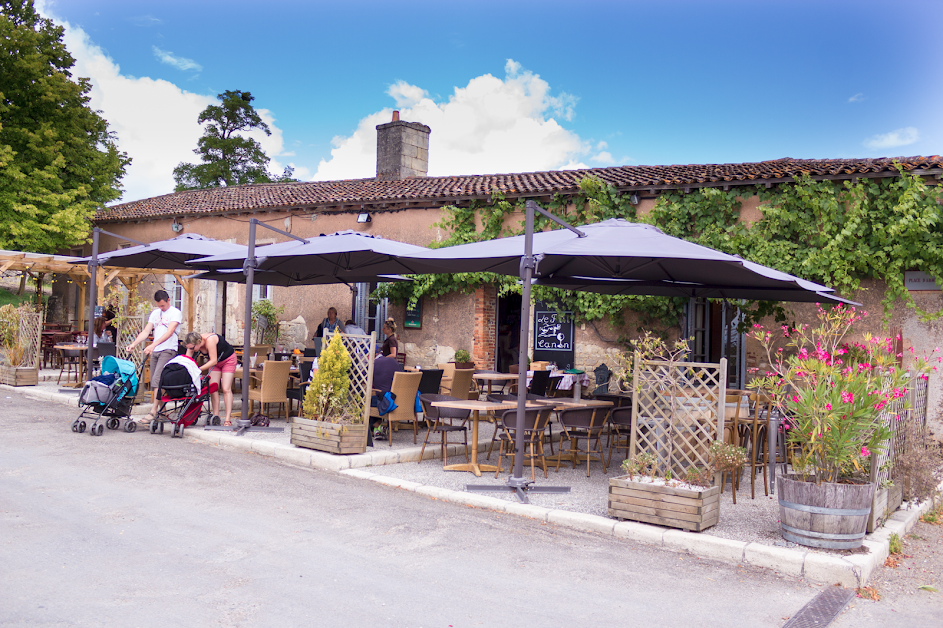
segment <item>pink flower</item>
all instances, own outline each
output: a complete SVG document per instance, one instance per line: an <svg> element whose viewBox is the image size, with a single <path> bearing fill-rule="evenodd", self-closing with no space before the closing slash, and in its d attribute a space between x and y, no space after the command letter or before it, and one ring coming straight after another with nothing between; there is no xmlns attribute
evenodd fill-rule
<svg viewBox="0 0 943 628"><path fill-rule="evenodd" d="M849 392L845 391L846 392L842 392L841 396L842 402L847 403L853 403L854 399L853 393Z"/></svg>
<svg viewBox="0 0 943 628"><path fill-rule="evenodd" d="M864 458L865 457L869 456L871 453L867 448L866 446L862 446L861 450L861 454Z"/></svg>
<svg viewBox="0 0 943 628"><path fill-rule="evenodd" d="M831 411L832 409L832 405L831 403L827 403L825 407L827 409L825 410Z"/></svg>

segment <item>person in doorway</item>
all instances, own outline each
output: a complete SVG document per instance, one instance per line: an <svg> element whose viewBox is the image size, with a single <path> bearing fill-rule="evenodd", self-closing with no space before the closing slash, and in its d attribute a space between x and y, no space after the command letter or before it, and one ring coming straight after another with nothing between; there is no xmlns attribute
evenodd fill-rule
<svg viewBox="0 0 943 628"><path fill-rule="evenodd" d="M142 331L133 342L126 346L126 351L130 352L139 344L145 341L153 330L154 336L154 341L144 347L144 356L149 356L151 377L150 381L153 400L152 407L148 415L138 421L139 424L147 425L156 418L160 402L159 386L161 373L167 362L177 355L179 342L177 328L182 321L182 314L180 310L172 306L169 301L169 294L164 290L159 290L154 294L155 307Z"/></svg>
<svg viewBox="0 0 943 628"><path fill-rule="evenodd" d="M335 307L330 307L327 312L327 316L318 327L316 334L313 340L324 337L325 332L333 333L338 331L343 332L345 331L344 326L337 317L337 311Z"/></svg>
<svg viewBox="0 0 943 628"><path fill-rule="evenodd" d="M387 336L381 346L381 353L383 356L395 358L398 352L398 341L396 335L396 324L393 318L391 317L386 320L382 329L382 332Z"/></svg>
<svg viewBox="0 0 943 628"><path fill-rule="evenodd" d="M223 393L225 409L225 417L223 421L223 426L231 426L233 399L232 385L237 364L237 357L234 349L223 336L215 333L188 332L184 340L187 350L187 356L193 358L197 352L207 358L200 370L209 374L211 383L216 383ZM212 393L211 400L212 413L214 417L219 417L219 391Z"/></svg>
<svg viewBox="0 0 943 628"><path fill-rule="evenodd" d="M344 333L352 335L368 335L364 329L358 325L356 325L354 321L351 319L346 321L344 325Z"/></svg>

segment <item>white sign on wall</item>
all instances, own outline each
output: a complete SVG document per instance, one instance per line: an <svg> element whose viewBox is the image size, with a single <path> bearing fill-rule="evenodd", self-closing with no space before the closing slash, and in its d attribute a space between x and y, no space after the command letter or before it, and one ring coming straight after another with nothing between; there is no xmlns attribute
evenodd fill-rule
<svg viewBox="0 0 943 628"><path fill-rule="evenodd" d="M931 275L922 271L907 271L905 274L905 285L908 290L913 291L941 291L941 287Z"/></svg>

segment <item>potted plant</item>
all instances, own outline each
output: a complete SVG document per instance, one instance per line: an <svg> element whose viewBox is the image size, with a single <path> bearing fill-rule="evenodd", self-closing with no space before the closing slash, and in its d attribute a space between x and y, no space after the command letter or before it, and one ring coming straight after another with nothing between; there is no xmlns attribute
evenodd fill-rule
<svg viewBox="0 0 943 628"><path fill-rule="evenodd" d="M10 304L0 307L0 345L2 345L2 365L0 365L0 383L15 386L38 385L38 366L25 366L27 358L26 352L27 348L21 341L21 329L22 315L33 311L28 305L17 307Z"/></svg>
<svg viewBox="0 0 943 628"><path fill-rule="evenodd" d="M472 360L470 354L467 350L461 349L455 352L454 361L456 365L456 369L471 369L475 368L475 364Z"/></svg>
<svg viewBox="0 0 943 628"><path fill-rule="evenodd" d="M781 326L785 346L774 349L773 334L757 324L751 335L764 346L769 367L762 377L755 378L751 385L765 391L786 419L787 442L792 450L793 475L777 478L782 536L787 540L808 546L838 549L851 549L861 546L876 490L868 474L871 462L886 449L892 433L889 422L900 419L899 414L888 412L892 403L905 407L910 376L900 367L895 339L864 335L864 343L856 343L849 349L845 341L853 325L867 315L839 305L830 310L818 308L819 326ZM925 359L915 358L911 369L924 380L932 369Z"/></svg>
<svg viewBox="0 0 943 628"><path fill-rule="evenodd" d="M273 347L277 341L279 333L279 325L278 316L284 312L284 306L276 307L272 301L268 299L261 299L252 303L251 312L251 321L256 333L256 344L271 344Z"/></svg>
<svg viewBox="0 0 943 628"><path fill-rule="evenodd" d="M303 416L291 419L291 443L295 445L336 454L365 453L367 443L367 428L361 407L357 407L359 402L349 394L351 358L343 343L343 334L335 334L319 358L318 366L306 391L302 406Z"/></svg>
<svg viewBox="0 0 943 628"><path fill-rule="evenodd" d="M622 467L626 475L609 479L608 513L613 517L661 525L699 532L716 524L719 520L719 510L721 486L712 486L716 473L735 472L746 462L746 453L743 448L717 441L710 446L711 464L705 469L689 468L683 479L674 478L669 470L662 475L658 475L657 458L653 453L644 452L623 461Z"/></svg>

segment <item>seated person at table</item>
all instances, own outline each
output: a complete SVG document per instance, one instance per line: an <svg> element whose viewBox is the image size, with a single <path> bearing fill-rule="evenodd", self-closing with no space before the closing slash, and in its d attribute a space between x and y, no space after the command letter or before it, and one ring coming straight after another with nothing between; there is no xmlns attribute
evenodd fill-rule
<svg viewBox="0 0 943 628"><path fill-rule="evenodd" d="M375 359L374 363L373 384L374 394L371 399L371 407L378 407L379 396L386 392L390 392L394 376L396 372L401 372L404 370L402 365L392 357L384 356L380 356ZM374 417L370 417L370 428L371 434L382 421L382 418ZM381 433L377 433L376 438L384 438ZM411 399L409 402L414 403Z"/></svg>
<svg viewBox="0 0 943 628"><path fill-rule="evenodd" d="M345 333L351 335L368 335L364 329L356 324L352 319L346 321L344 325Z"/></svg>
<svg viewBox="0 0 943 628"><path fill-rule="evenodd" d="M97 346L99 342L113 342L111 333L106 326L107 321L104 317L100 317L95 319L93 339L93 346Z"/></svg>
<svg viewBox="0 0 943 628"><path fill-rule="evenodd" d="M184 341L187 349L186 355L192 359L197 351L208 358L199 369L204 372L209 372L211 383L216 383L223 392L225 405L225 418L223 422L223 426L231 426L231 420L233 401L232 385L237 364L237 357L233 348L221 335L214 333L189 332L186 336ZM219 391L212 393L211 400L212 414L218 417L219 407Z"/></svg>

